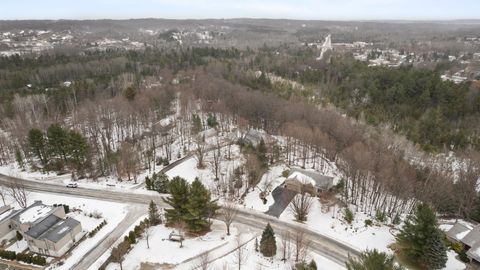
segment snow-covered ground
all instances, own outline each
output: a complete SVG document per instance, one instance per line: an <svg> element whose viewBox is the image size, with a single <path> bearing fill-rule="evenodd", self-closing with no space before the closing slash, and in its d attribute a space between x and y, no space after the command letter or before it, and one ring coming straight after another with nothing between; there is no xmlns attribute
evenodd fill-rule
<svg viewBox="0 0 480 270"><path fill-rule="evenodd" d="M376 223L373 218L366 215L360 212L355 212L353 208L351 209L355 214L355 218L351 225L343 220L343 214L344 208L334 207L322 207L321 202L315 198L306 223L309 229L320 233L350 245L360 250L371 249L375 248L381 251L390 251L388 245L394 243L395 239L394 235L395 229L385 225L379 224L366 227L365 220L369 219ZM287 208L280 216L280 220L294 220L293 213Z"/></svg>
<svg viewBox="0 0 480 270"><path fill-rule="evenodd" d="M263 175L261 180L257 186L245 196L244 204L247 209L253 209L262 212L266 212L269 208L274 202L273 197L270 192L285 181L285 177L282 177L282 173L287 167L282 165L279 166L275 166L270 168L268 172ZM260 193L265 190L269 194L265 197L266 201L265 205L260 197Z"/></svg>
<svg viewBox="0 0 480 270"><path fill-rule="evenodd" d="M237 231L236 229L232 230L232 235L227 236L225 226L218 221L214 221L211 228L212 230L204 236L191 238L187 237L183 242L183 246L181 249L179 242L173 242L168 240L169 234L173 231L178 232L174 229L165 227L164 225L159 225L151 228L151 235L149 239L150 248L147 247L147 242L145 238L138 241L130 252L127 254L123 263L123 268L126 270L140 269L141 262L156 266L173 266L186 261L206 251L219 248L227 244L234 238ZM112 263L106 268L110 270L119 269L119 264Z"/></svg>
<svg viewBox="0 0 480 270"><path fill-rule="evenodd" d="M11 245L7 248L6 249L6 250L11 251L13 251L17 253L20 253L26 250L28 247L27 241L24 239L20 241L17 241Z"/></svg>
<svg viewBox="0 0 480 270"><path fill-rule="evenodd" d="M255 251L255 241L250 234L241 235L241 243L247 243L242 247L243 255L243 263L241 263L241 269L263 269L286 270L290 270L294 264L293 257L289 256L290 258L285 261L282 261L282 250L283 250L281 238L277 237L277 254L272 258L266 258L259 252ZM234 270L238 269L238 258L239 258L236 241L230 245L234 244L231 252L217 259L218 258L209 254L209 258L215 259L211 264L209 269L216 270ZM315 253L311 252L305 258L309 263L312 259L316 262L318 270L340 270L345 268ZM190 264L190 268L184 267L178 267L178 269L185 270L190 269L199 264L199 260L195 261ZM291 246L289 249L291 255L294 248ZM258 242L262 236L258 236L257 238Z"/></svg>
<svg viewBox="0 0 480 270"><path fill-rule="evenodd" d="M65 185L72 182L72 178L70 174L57 175L56 173L43 173L40 171L23 170L18 167L17 163L11 163L11 164L0 166L0 174L1 174L24 179L58 185ZM91 179L81 179L76 181L79 187L97 189L103 189L121 191L134 189L143 184L143 180L147 174L145 172L137 176L137 184L134 180L126 181L119 181L114 177L102 177L95 180Z"/></svg>
<svg viewBox="0 0 480 270"><path fill-rule="evenodd" d="M228 159L228 146L221 148L221 156L219 170L219 181L215 181L215 173L213 159L214 150L205 153L204 160L205 168L201 169L197 168L197 158L193 157L189 158L183 162L166 172L166 174L170 179L176 176L179 176L185 179L190 183L194 181L196 177L207 187L208 187L214 196L219 193L219 182L227 181L235 168L243 165L245 161L238 145L232 145L230 149L230 159Z"/></svg>

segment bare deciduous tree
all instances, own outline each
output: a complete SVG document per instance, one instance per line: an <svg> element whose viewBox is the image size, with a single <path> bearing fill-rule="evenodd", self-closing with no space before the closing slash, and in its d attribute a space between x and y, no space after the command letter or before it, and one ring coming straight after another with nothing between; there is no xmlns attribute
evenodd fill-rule
<svg viewBox="0 0 480 270"><path fill-rule="evenodd" d="M297 229L295 233L292 238L294 246L295 258L295 262L304 261L307 254L310 243L310 241L306 238L305 231L302 229Z"/></svg>
<svg viewBox="0 0 480 270"><path fill-rule="evenodd" d="M230 235L230 227L233 221L237 215L238 213L238 209L234 201L228 200L223 206L221 211L221 215L220 217L224 222L226 224L227 230L227 235Z"/></svg>
<svg viewBox="0 0 480 270"><path fill-rule="evenodd" d="M195 141L196 142L196 146L194 150L196 159L197 161L197 168L203 168L205 167L204 163L205 149L205 144L202 137L197 137Z"/></svg>
<svg viewBox="0 0 480 270"><path fill-rule="evenodd" d="M25 189L25 186L22 184L17 182L13 182L8 185L8 192L9 196L13 198L19 205L20 207L25 208L27 207L28 203L28 193Z"/></svg>
<svg viewBox="0 0 480 270"><path fill-rule="evenodd" d="M8 191L6 187L4 186L0 186L0 196L4 205L6 205L6 196L8 195Z"/></svg>
<svg viewBox="0 0 480 270"><path fill-rule="evenodd" d="M213 165L215 176L215 180L219 180L220 167L222 160L221 150L221 146L217 136L215 148L213 152L213 158L211 162L212 166Z"/></svg>
<svg viewBox="0 0 480 270"><path fill-rule="evenodd" d="M290 257L290 232L285 230L282 236L282 260L285 261Z"/></svg>
<svg viewBox="0 0 480 270"><path fill-rule="evenodd" d="M198 257L196 264L192 267L192 270L206 270L210 269L210 255L209 251L208 251L201 253Z"/></svg>
<svg viewBox="0 0 480 270"><path fill-rule="evenodd" d="M307 192L303 191L302 192L301 194L297 194L292 201L289 206L289 210L294 214L296 221L302 222L307 220L308 215L313 204L314 200Z"/></svg>
<svg viewBox="0 0 480 270"><path fill-rule="evenodd" d="M237 266L238 266L238 270L241 270L241 268L245 263L247 259L248 255L248 251L247 251L245 246L241 241L241 235L238 235L236 239L236 247L234 255L234 261Z"/></svg>

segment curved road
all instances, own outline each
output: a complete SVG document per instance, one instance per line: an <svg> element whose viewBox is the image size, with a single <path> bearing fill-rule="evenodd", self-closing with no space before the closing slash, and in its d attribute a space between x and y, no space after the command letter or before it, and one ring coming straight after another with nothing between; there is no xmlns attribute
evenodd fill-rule
<svg viewBox="0 0 480 270"><path fill-rule="evenodd" d="M261 213L240 209L234 221L262 230L269 222L276 231L288 231L293 232L297 230L303 230L307 238L310 242L310 249L335 262L343 266L348 259L348 256L358 256L361 252L347 244L332 238L307 229L305 226L291 222L282 221L276 218ZM21 183L27 190L48 193L60 194L64 195L67 194L72 196L125 203L131 203L144 205L146 210L148 202L153 200L161 207L168 207L161 198L167 196L162 194L150 195L146 194L82 188L69 189L63 186L16 178L0 174L0 185L7 185L12 182ZM90 251L80 264L84 270L87 265L96 261L108 248L106 244L107 240L105 238L104 241L94 249ZM137 220L134 218L128 218L128 221L123 220L119 226L110 234L114 237L120 235L131 225ZM138 217L146 212L138 209L138 212L126 216L128 217ZM82 269L77 267L74 269Z"/></svg>

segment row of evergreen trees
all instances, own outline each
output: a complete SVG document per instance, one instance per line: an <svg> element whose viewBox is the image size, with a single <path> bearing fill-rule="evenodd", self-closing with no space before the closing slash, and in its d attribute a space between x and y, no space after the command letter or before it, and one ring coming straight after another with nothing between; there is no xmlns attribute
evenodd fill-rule
<svg viewBox="0 0 480 270"><path fill-rule="evenodd" d="M177 176L170 181L168 185L168 190L171 196L163 200L172 207L170 209L166 209L165 216L168 224L174 226L185 225L187 230L192 233L197 233L209 230L211 223L210 219L215 216L216 213L219 208L216 201L212 200L209 190L197 178L190 184L184 179Z"/></svg>
<svg viewBox="0 0 480 270"><path fill-rule="evenodd" d="M68 130L62 127L58 124L51 124L48 128L46 133L39 129L34 128L29 131L27 139L29 149L40 162L45 170L60 170L66 165L78 170L85 168L87 164L87 158L89 147L87 139L78 132L73 130ZM17 160L21 164L23 164L22 160L17 154Z"/></svg>

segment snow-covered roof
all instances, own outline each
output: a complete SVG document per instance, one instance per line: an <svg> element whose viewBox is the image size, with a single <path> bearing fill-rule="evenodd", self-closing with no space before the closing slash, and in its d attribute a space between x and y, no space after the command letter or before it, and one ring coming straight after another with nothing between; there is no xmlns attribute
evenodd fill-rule
<svg viewBox="0 0 480 270"><path fill-rule="evenodd" d="M473 227L461 222L456 222L446 233L449 237L458 241L461 241L473 228Z"/></svg>
<svg viewBox="0 0 480 270"><path fill-rule="evenodd" d="M480 245L477 245L471 248L467 251L467 256L472 259L473 259L478 262L480 262Z"/></svg>
<svg viewBox="0 0 480 270"><path fill-rule="evenodd" d="M39 205L30 208L26 211L19 215L19 221L22 223L27 223L34 222L39 219L46 216L52 209L52 207L44 205Z"/></svg>
<svg viewBox="0 0 480 270"><path fill-rule="evenodd" d="M462 237L461 242L470 247L472 247L476 245L476 244L480 244L480 226L476 226L469 232L464 236Z"/></svg>
<svg viewBox="0 0 480 270"><path fill-rule="evenodd" d="M286 178L289 179L294 179L304 184L310 184L315 187L323 189L329 189L334 186L333 185L333 177L326 176L319 173L315 171L310 171L302 169L295 168L290 171L290 175Z"/></svg>
<svg viewBox="0 0 480 270"><path fill-rule="evenodd" d="M34 203L26 208L19 211L13 216L12 215L12 219L14 219L21 223L34 223L39 220L47 216L53 209L53 207L45 205L40 201L35 201Z"/></svg>

